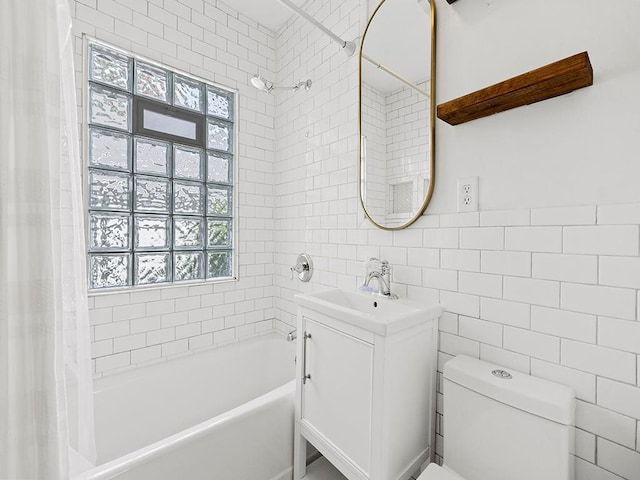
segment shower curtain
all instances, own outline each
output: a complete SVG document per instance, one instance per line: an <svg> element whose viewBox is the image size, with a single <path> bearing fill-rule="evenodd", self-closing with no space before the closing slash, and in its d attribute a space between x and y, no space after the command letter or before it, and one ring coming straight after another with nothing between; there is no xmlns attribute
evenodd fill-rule
<svg viewBox="0 0 640 480"><path fill-rule="evenodd" d="M92 462L94 455L92 395L82 196L82 174L79 151L77 108L73 63L73 40L68 0L12 0L3 2L0 18L0 479L68 479L71 447Z"/></svg>

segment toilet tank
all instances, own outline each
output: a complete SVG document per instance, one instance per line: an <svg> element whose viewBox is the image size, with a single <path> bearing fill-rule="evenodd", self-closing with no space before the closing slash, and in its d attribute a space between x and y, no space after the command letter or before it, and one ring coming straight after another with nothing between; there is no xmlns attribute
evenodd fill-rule
<svg viewBox="0 0 640 480"><path fill-rule="evenodd" d="M443 420L444 444L444 463L466 480L574 480L574 428L575 394L571 388L464 356L460 355L445 364L443 371L444 381L444 416Z"/></svg>

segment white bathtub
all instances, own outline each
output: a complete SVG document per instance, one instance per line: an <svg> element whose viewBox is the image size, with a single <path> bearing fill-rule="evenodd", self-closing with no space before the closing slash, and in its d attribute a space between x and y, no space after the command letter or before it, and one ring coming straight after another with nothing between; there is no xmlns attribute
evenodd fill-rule
<svg viewBox="0 0 640 480"><path fill-rule="evenodd" d="M291 478L294 404L294 344L286 342L282 335L274 333L256 337L212 350L99 379L95 383L95 417L98 466L75 476L73 480L130 479L141 480L209 479L214 480L282 480Z"/></svg>

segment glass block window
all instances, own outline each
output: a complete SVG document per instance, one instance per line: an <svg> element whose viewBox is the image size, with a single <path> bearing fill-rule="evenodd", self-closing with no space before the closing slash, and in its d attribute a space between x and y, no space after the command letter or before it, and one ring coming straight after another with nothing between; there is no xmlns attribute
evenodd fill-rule
<svg viewBox="0 0 640 480"><path fill-rule="evenodd" d="M88 146L88 216L89 280L91 289L98 289L213 279L233 278L234 220L234 142L236 126L234 115L235 93L95 42L90 42L88 56Z"/></svg>

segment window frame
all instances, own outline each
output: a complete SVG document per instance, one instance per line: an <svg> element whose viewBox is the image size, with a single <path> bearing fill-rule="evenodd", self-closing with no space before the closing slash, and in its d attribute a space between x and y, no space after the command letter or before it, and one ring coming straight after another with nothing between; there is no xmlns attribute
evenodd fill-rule
<svg viewBox="0 0 640 480"><path fill-rule="evenodd" d="M206 140L205 136L206 122L206 115L193 113L187 110L176 107L172 105L163 105L156 101L134 94L132 104L132 135L171 142L188 146L206 149ZM174 135L144 128L144 117L143 113L145 110L179 119L193 122L196 126L196 139L192 140L188 138ZM235 126L234 128L234 137L235 135Z"/></svg>
<svg viewBox="0 0 640 480"><path fill-rule="evenodd" d="M86 255L88 290L89 295L98 295L139 290L160 289L239 281L239 194L238 189L239 173L239 91L235 89L178 69L168 63L161 63L118 47L83 33L82 72L82 119L81 123L83 196L86 242ZM137 285L135 281L135 266L137 254L135 248L135 209L133 204L135 200L133 185L138 176L135 172L134 158L135 138L148 138L171 143L172 148L178 145L203 149L203 164L207 163L209 149L206 136L209 115L206 110L206 103L202 114L173 106L173 81L169 81L171 103L163 104L135 92L135 63L130 61L132 85L130 89L131 103L130 107L131 123L129 132L120 131L129 137L129 157L130 209L126 212L118 212L129 217L129 248L122 251L129 254L128 277L132 284L119 286L91 288L91 254L100 252L91 251L90 208L90 134L92 125L90 119L90 89L92 82L102 88L103 84L91 79L91 44L109 50L156 68L167 71L174 75L204 83L203 96L207 97L207 85L233 95L233 109L229 120L219 119L223 122L232 124L232 139L229 152L218 151L223 155L230 155L232 159L229 182L231 207L228 217L220 217L231 224L230 246L221 250L230 251L231 263L231 273L230 277L205 278L208 267L208 252L216 250L207 247L207 221L218 216L208 214L205 200L203 213L196 217L203 221L203 247L200 251L204 252L202 263L204 278L189 280L174 280L173 268L175 255L190 252L189 248L176 249L170 239L170 248L161 252L169 255L170 281ZM202 143L160 132L144 130L141 117L137 113L143 106L162 114L184 119L197 120L196 136ZM170 219L179 218L185 215L173 211L173 181L181 181L171 170L167 178L171 185L171 206L167 215ZM174 222L169 221L168 235L172 239L175 227ZM201 183L205 192L211 184L204 176ZM139 250L140 254L153 254L152 249ZM101 129L105 126L95 124L93 128ZM105 251L105 255L118 253L113 251ZM124 91L119 87L112 88L119 92ZM105 130L116 132L106 125ZM138 216L146 214L139 211Z"/></svg>

